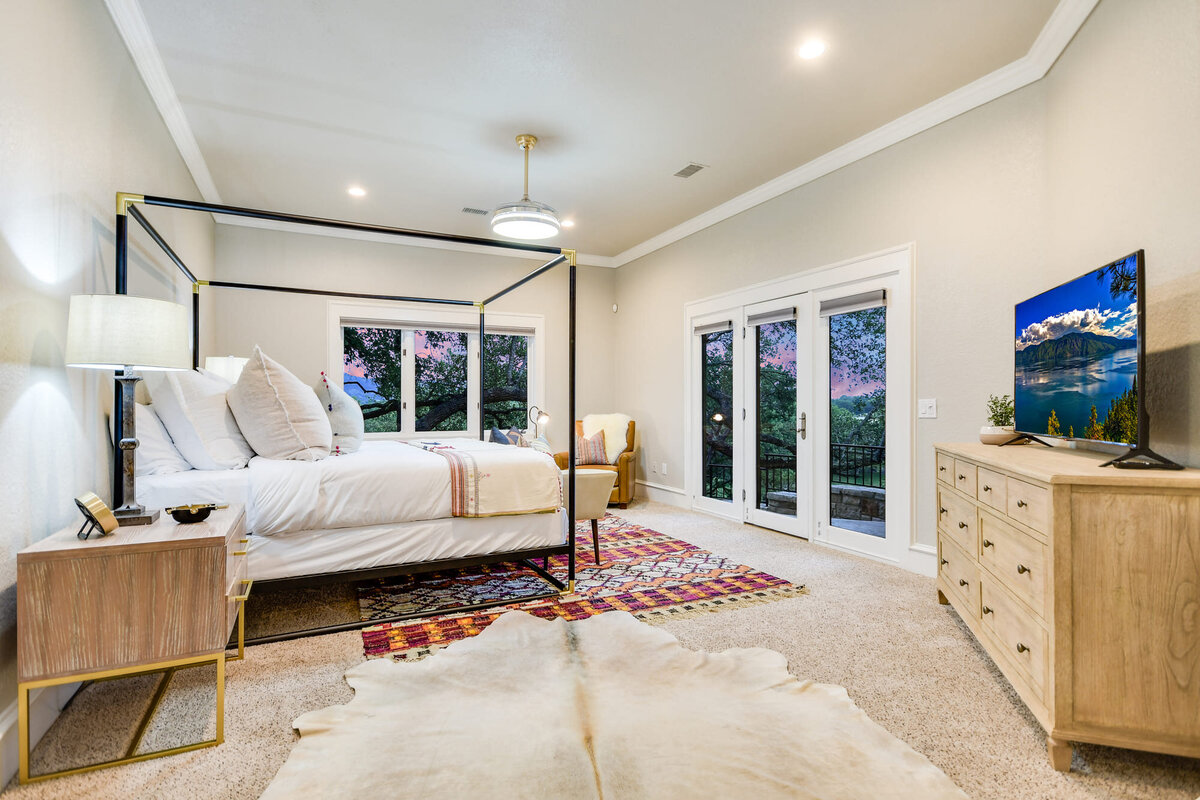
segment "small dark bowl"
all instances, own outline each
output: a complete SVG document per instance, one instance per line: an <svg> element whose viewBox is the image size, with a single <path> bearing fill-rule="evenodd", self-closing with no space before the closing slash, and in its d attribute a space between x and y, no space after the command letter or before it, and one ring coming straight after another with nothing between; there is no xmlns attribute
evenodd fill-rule
<svg viewBox="0 0 1200 800"><path fill-rule="evenodd" d="M211 506L206 506L194 510L185 508L172 510L170 513L173 519L179 523L195 523L203 521L208 518L214 508Z"/></svg>

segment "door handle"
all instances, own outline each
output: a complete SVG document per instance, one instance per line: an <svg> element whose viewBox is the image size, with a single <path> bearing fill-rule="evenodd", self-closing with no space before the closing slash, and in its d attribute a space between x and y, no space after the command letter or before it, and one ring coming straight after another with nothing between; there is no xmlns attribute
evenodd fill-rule
<svg viewBox="0 0 1200 800"><path fill-rule="evenodd" d="M797 430L802 440L806 440L806 413L801 411L799 426Z"/></svg>

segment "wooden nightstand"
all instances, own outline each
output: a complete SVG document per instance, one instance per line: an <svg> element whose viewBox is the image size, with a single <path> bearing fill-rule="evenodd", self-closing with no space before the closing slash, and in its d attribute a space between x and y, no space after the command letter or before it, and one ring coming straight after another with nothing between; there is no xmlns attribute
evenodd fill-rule
<svg viewBox="0 0 1200 800"><path fill-rule="evenodd" d="M226 647L235 625L238 629L238 658L244 653L242 612L252 584L246 577L243 506L215 510L205 522L181 525L165 515L152 525L120 528L108 537L78 540L74 526L40 541L19 552L17 590L20 780L25 782L142 760L220 744L223 740L224 671ZM40 687L153 673L166 673L124 758L33 777L29 776L29 692ZM174 670L211 663L216 665L216 733L214 739L144 754L135 754Z"/></svg>

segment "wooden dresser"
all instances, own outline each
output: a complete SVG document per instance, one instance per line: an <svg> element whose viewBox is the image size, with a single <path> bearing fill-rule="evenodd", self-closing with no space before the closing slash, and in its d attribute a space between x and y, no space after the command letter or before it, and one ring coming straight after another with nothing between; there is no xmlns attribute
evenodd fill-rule
<svg viewBox="0 0 1200 800"><path fill-rule="evenodd" d="M1098 466L1106 458L1095 453L1034 445L1000 447L970 443L937 445L938 601L952 605L1048 733L1047 750L1054 769L1069 771L1075 741L1200 757L1200 469L1177 472L1124 470Z"/></svg>
<svg viewBox="0 0 1200 800"><path fill-rule="evenodd" d="M78 540L75 526L48 537L22 550L17 558L19 773L23 782L220 744L223 738L224 667L230 634L237 626L240 657L243 639L242 614L251 582L247 579L243 508L239 506L215 510L205 522L181 525L164 515L152 525L120 527L110 536ZM34 777L29 770L29 695L35 688L133 675L163 671L163 680L124 758ZM205 664L216 664L216 736L210 740L148 753L139 750L141 739L175 670Z"/></svg>

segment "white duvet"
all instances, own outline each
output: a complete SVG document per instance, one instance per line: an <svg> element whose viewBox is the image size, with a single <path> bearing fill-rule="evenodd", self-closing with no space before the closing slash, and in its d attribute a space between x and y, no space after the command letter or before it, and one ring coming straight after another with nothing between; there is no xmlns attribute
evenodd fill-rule
<svg viewBox="0 0 1200 800"><path fill-rule="evenodd" d="M366 526L451 517L451 473L445 457L398 441L365 441L359 451L348 455L330 457L314 462L254 458L250 461L247 512L248 529L261 536L307 530ZM464 439L447 440L458 449L512 451L514 460L527 461L530 450ZM536 493L557 492L558 469L548 457L549 467L540 469L554 480L529 480L529 491Z"/></svg>

